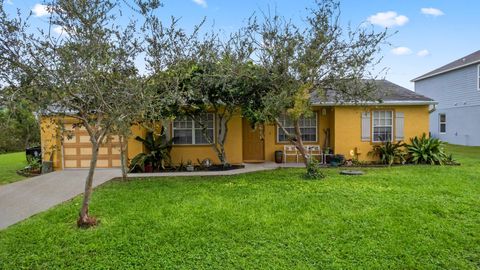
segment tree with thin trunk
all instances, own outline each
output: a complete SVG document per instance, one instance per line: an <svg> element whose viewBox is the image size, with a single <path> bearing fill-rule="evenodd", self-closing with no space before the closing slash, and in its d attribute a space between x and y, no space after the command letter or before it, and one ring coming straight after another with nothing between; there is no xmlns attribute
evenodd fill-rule
<svg viewBox="0 0 480 270"><path fill-rule="evenodd" d="M326 100L327 96L339 102L360 102L370 100L375 87L367 79L376 77L370 70L379 62L378 53L387 36L386 31L378 33L364 26L352 30L349 26L346 32L339 23L340 13L340 4L334 0L317 0L315 6L308 10L308 15L304 20L304 24L299 25L288 19L279 15L263 12L261 17L253 16L249 21L248 28L253 29L252 40L256 42L255 63L263 68L262 76L267 88L261 99L260 106L256 105L250 121L277 125L284 131L292 144L296 146L307 166L308 160L308 154L303 144L300 122L302 118L312 115L310 98L313 94L320 100ZM279 118L284 113L293 123L294 130L287 130Z"/></svg>
<svg viewBox="0 0 480 270"><path fill-rule="evenodd" d="M159 95L164 96L166 92L175 93L170 106L173 118L180 115L186 116L193 120L202 132L203 136L216 153L221 164L225 167L229 166L225 145L228 135L228 125L233 116L241 113L241 107L255 96L256 90L251 78L254 67L251 57L254 50L254 44L250 37L249 28L244 28L231 34L228 38L222 39L218 31L213 30L204 35L199 34L203 22L196 26L194 31L190 34L176 26L178 21L173 19L169 28L163 28L159 22L154 21L152 29L153 37L150 41L149 52L150 65L154 72L153 76L163 78L156 80ZM216 134L212 137L204 117L208 112L215 115L215 126Z"/></svg>
<svg viewBox="0 0 480 270"><path fill-rule="evenodd" d="M158 1L135 1L135 8L122 1L108 0L84 1L64 0L46 2L49 15L49 25L45 28L32 29L20 15L12 20L4 11L2 2L0 13L0 60L6 68L1 71L1 80L10 86L10 91L5 94L8 102L28 101L37 106L38 111L44 115L75 119L78 126L84 127L90 136L92 154L81 207L77 224L81 227L88 227L96 224L96 218L89 216L89 206L92 194L92 185L100 146L122 126L128 125L138 112L132 110L139 98L140 81L134 62L143 49L138 35L139 29L134 21L129 19L121 25L122 18L132 18L126 11L137 12L144 15L159 6Z"/></svg>

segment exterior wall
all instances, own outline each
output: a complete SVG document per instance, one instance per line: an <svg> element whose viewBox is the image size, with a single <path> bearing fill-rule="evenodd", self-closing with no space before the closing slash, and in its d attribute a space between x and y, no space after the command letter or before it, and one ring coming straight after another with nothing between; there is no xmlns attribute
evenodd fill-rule
<svg viewBox="0 0 480 270"><path fill-rule="evenodd" d="M197 159L201 161L206 158L211 159L215 163L219 163L218 157L211 145L174 145L171 154L173 164L186 163L190 160L193 163L198 163ZM226 157L228 162L232 164L239 164L243 163L242 140L242 119L240 115L234 115L228 124L228 132L225 144ZM168 131L171 132L171 127Z"/></svg>
<svg viewBox="0 0 480 270"><path fill-rule="evenodd" d="M372 148L373 142L361 142L361 113L367 110L388 109L398 112L403 112L405 121L404 132L405 141L414 136L419 136L429 131L429 120L428 105L422 106L385 106L367 107L349 106L327 107L315 107L314 110L317 114L317 142L305 142L306 145L318 145L325 150L325 129L330 128L330 145L326 145L333 149L335 154L343 154L347 159L351 158L350 151L356 148L359 155L359 160L372 160L367 154ZM56 123L59 119L46 117L42 119L42 147L44 159L49 160L50 156L46 149L54 149L54 167L57 171L62 168L61 136L59 136L59 127ZM197 159L202 160L209 157L215 164L219 162L217 155L211 146L190 145L186 146L177 145L173 147L171 154L173 164L192 162L197 164ZM242 137L242 117L238 115L232 118L228 125L228 133L225 147L228 161L232 164L243 164ZM265 126L264 134L265 156L265 161L274 161L274 153L278 150L284 150L284 144L290 144L277 142L277 130L275 125ZM129 160L139 153L144 151L142 143L135 140L136 136L145 137L146 129L139 125L132 125L132 135L128 140L128 156ZM462 118L447 114L447 131L451 128L448 118ZM170 125L165 125L168 127L167 132L171 132ZM461 138L462 134L458 133L457 137Z"/></svg>
<svg viewBox="0 0 480 270"><path fill-rule="evenodd" d="M430 131L432 136L453 144L472 146L480 146L480 106L470 106L470 107L439 109L430 114ZM446 115L446 133L439 133L439 114L443 113Z"/></svg>
<svg viewBox="0 0 480 270"><path fill-rule="evenodd" d="M430 117L430 131L433 136L452 144L469 145L480 146L480 92L477 87L478 76L477 71L478 65L475 64L470 66L419 81L415 82L415 91L431 98L438 102L437 110L432 113ZM447 117L447 132L444 134L439 134L438 113L446 113Z"/></svg>
<svg viewBox="0 0 480 270"><path fill-rule="evenodd" d="M312 110L317 113L317 142L305 142L304 145L317 145L321 146L322 151L324 148L325 138L325 134L324 129L329 128L330 130L330 146L328 147L333 147L334 137L334 108L330 107L316 107ZM265 161L275 161L274 152L278 150L284 151L284 145L287 145L291 143L283 143L277 142L277 128L273 125L265 126Z"/></svg>
<svg viewBox="0 0 480 270"><path fill-rule="evenodd" d="M438 102L437 108L442 109L459 108L473 106L480 106L480 92L477 88L477 65L472 65L467 67L415 82L415 92L431 98Z"/></svg>
<svg viewBox="0 0 480 270"><path fill-rule="evenodd" d="M144 150L143 144L135 139L138 136L142 138L145 138L147 131L145 128L140 125L136 124L138 125L133 125L131 128L132 135L128 140L127 150L128 154L127 155L129 160L133 159L136 155L143 152Z"/></svg>
<svg viewBox="0 0 480 270"><path fill-rule="evenodd" d="M410 137L420 136L424 133L428 134L429 128L429 109L427 105L422 106L386 106L364 107L344 106L335 107L335 123L334 127L335 131L335 141L334 148L335 154L342 154L347 159L353 158L350 154L351 151L357 149L357 153L359 153L358 159L366 161L374 159L367 153L373 149L372 148L375 143L361 140L361 113L365 111L382 110L392 110L395 112L404 112L404 135L405 141L408 141ZM395 134L395 116L394 119L394 129L393 133Z"/></svg>
<svg viewBox="0 0 480 270"><path fill-rule="evenodd" d="M55 117L41 117L40 130L41 128L41 138L42 160L52 160L53 162L54 170L62 169L62 155L60 130L59 119Z"/></svg>

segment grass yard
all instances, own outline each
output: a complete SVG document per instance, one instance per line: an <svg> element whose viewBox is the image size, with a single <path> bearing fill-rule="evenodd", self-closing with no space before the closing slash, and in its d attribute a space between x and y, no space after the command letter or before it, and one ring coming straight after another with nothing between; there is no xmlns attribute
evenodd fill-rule
<svg viewBox="0 0 480 270"><path fill-rule="evenodd" d="M211 178L198 178L138 179L127 182L113 181L95 190L90 211L102 220L96 229L85 230L77 229L75 225L80 197L0 232L0 269L50 269L67 268L88 269L169 268L196 269L261 268L278 269L302 268L419 269L480 269L480 148L448 147L463 165L446 167L412 166L377 169L367 169L367 174L359 177L340 176L337 169L328 169L328 179L321 181L302 180L302 169L286 169L238 176Z"/></svg>
<svg viewBox="0 0 480 270"><path fill-rule="evenodd" d="M16 171L25 167L26 163L25 152L17 152L19 153L0 154L0 185L9 183L24 179L24 177L17 174L16 175Z"/></svg>

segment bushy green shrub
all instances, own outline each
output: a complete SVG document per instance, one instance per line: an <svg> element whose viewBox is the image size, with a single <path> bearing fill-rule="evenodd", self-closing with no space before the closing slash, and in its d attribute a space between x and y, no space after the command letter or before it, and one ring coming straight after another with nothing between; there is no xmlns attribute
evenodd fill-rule
<svg viewBox="0 0 480 270"><path fill-rule="evenodd" d="M381 162L390 166L394 163L401 163L405 161L405 153L404 148L405 144L402 142L393 143L391 142L387 142L380 144L373 146L373 150L369 152L369 155L380 158Z"/></svg>
<svg viewBox="0 0 480 270"><path fill-rule="evenodd" d="M307 170L304 176L307 179L321 179L325 178L325 176L321 169L321 168L320 164L318 160L314 158L310 158L307 163Z"/></svg>
<svg viewBox="0 0 480 270"><path fill-rule="evenodd" d="M406 146L408 153L408 161L415 164L421 164L442 165L447 163L454 158L447 155L444 149L444 143L438 139L434 138L428 138L424 133L421 138L415 137L410 139L410 144L407 144Z"/></svg>

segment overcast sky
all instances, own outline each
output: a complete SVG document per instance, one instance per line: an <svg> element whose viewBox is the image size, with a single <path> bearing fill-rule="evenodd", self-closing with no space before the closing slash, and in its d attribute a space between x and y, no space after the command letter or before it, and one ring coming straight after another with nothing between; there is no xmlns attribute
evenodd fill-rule
<svg viewBox="0 0 480 270"><path fill-rule="evenodd" d="M350 23L354 26L367 22L373 24L379 31L387 27L391 33L398 32L389 40L392 45L383 49L383 60L378 68L388 68L387 79L413 90L413 85L410 80L431 70L480 49L480 0L341 0L341 23L345 25ZM305 9L313 4L313 0L167 0L163 0L164 7L159 10L159 14L167 19L171 16L181 17L180 25L188 29L206 17L209 24L214 24L216 28L229 32L241 26L252 13L261 9L276 8L279 13L298 21L305 13ZM16 8L33 12L32 24L44 24L48 14L39 1L29 0L5 0L7 9L13 12Z"/></svg>

